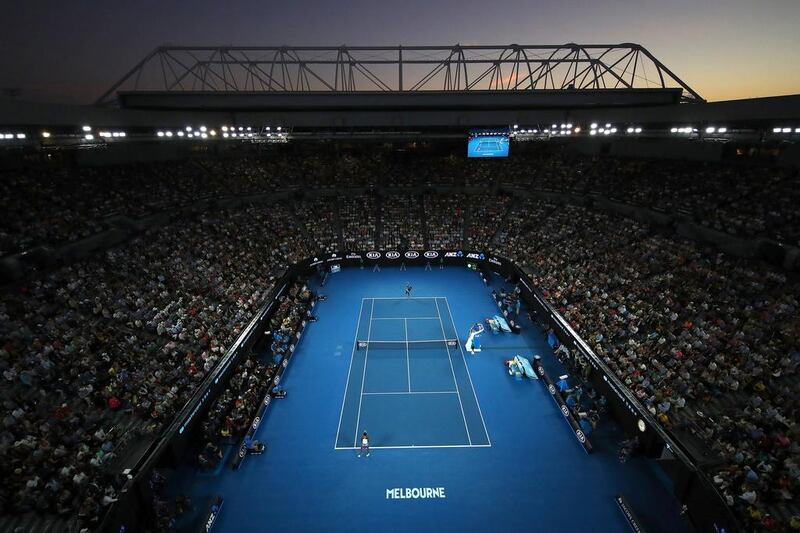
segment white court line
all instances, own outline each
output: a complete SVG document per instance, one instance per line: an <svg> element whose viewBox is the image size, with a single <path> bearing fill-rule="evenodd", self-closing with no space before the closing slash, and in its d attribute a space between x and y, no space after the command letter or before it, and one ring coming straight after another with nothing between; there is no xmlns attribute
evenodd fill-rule
<svg viewBox="0 0 800 533"><path fill-rule="evenodd" d="M430 394L458 394L457 389L452 391L413 391L405 392L407 391L389 392L363 392L362 395L407 395Z"/></svg>
<svg viewBox="0 0 800 533"><path fill-rule="evenodd" d="M429 297L373 297L368 299L379 300L428 300L437 298L436 297Z"/></svg>
<svg viewBox="0 0 800 533"><path fill-rule="evenodd" d="M480 444L465 444L461 445L423 445L415 446L411 445L389 446L370 446L370 449L424 449L447 448L488 448L492 445ZM360 447L336 447L337 450L360 450Z"/></svg>
<svg viewBox="0 0 800 533"><path fill-rule="evenodd" d="M359 342L366 342L370 344L405 344L424 343L428 343L441 342L445 343L458 340L456 339L431 339L409 340L368 340L362 340Z"/></svg>
<svg viewBox="0 0 800 533"><path fill-rule="evenodd" d="M471 437L468 426L466 420L461 397L459 391L458 395L459 403L462 413L462 416L470 445L472 445ZM450 358L450 354L449 345L445 344L448 356L448 360L450 364L452 373L454 380L454 385L458 391L458 382L455 375L451 357ZM441 318L441 314L438 307L438 301L435 299L435 303L439 317L440 326L442 330L443 337L446 336Z"/></svg>
<svg viewBox="0 0 800 533"><path fill-rule="evenodd" d="M404 322L405 338L406 346L407 364L408 386L408 392L411 392L410 373L410 347L408 343L408 337L407 318Z"/></svg>
<svg viewBox="0 0 800 533"><path fill-rule="evenodd" d="M344 390L342 404L340 412L339 423L337 427L337 431L335 445L338 443L338 438L340 433L341 425L346 398L349 387L349 383L353 360L357 345L357 340L361 317L363 311L364 299L362 298L357 325L354 336L352 353L348 371L346 386Z"/></svg>
<svg viewBox="0 0 800 533"><path fill-rule="evenodd" d="M371 320L434 320L438 319L438 317L375 317Z"/></svg>
<svg viewBox="0 0 800 533"><path fill-rule="evenodd" d="M464 352L460 341L458 344L468 377L479 412L481 418L485 433L489 442L489 446L491 446L491 439L487 429L478 398L474 388L474 385L471 379L471 375L465 359ZM454 329L454 333L458 333L454 322L454 318L447 299L448 298L444 297L451 319L451 323ZM438 303L437 305L437 311L438 309Z"/></svg>
<svg viewBox="0 0 800 533"><path fill-rule="evenodd" d="M368 330L368 336L366 349L365 354L365 359L364 366L362 374L362 379L360 391L359 396L359 404L356 427L354 437L354 446L357 442L358 434L358 430L360 422L360 415L363 397L364 383L367 364L369 348L369 340L371 336L372 314L374 310L374 300L371 305L370 320Z"/></svg>

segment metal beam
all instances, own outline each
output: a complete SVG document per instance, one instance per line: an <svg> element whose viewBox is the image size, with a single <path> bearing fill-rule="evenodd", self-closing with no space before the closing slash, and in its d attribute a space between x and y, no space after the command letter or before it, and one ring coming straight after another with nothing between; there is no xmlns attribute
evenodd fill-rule
<svg viewBox="0 0 800 533"><path fill-rule="evenodd" d="M456 93L476 90L519 91L622 88L629 89L658 88L681 88L684 102L703 101L699 94L690 87L640 45L631 43L605 45L568 43L559 45L391 46L291 46L243 47L163 46L155 49L99 97L97 105L115 105L117 92L152 91L187 93L198 91L253 92L324 92L328 93L374 91L397 92L443 90ZM654 68L657 76L650 80Z"/></svg>

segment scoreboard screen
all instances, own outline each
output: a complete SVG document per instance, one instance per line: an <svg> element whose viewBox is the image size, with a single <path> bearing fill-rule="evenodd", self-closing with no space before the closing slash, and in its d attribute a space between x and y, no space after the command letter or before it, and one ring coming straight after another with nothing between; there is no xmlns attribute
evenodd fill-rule
<svg viewBox="0 0 800 533"><path fill-rule="evenodd" d="M469 135L468 148L468 158L497 157L507 157L509 152L509 136L507 130L472 130Z"/></svg>

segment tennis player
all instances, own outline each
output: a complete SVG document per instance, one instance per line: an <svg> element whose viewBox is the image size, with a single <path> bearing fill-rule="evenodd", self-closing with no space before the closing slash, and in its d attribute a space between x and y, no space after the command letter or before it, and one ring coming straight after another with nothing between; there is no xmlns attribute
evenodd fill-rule
<svg viewBox="0 0 800 533"><path fill-rule="evenodd" d="M411 284L407 282L405 286L405 290L404 291L405 295L407 298L411 297L412 289L412 288Z"/></svg>
<svg viewBox="0 0 800 533"><path fill-rule="evenodd" d="M369 439L366 431L364 431L362 435L360 453L359 451L358 457L361 457L361 453L366 453L367 458L370 454L369 443Z"/></svg>

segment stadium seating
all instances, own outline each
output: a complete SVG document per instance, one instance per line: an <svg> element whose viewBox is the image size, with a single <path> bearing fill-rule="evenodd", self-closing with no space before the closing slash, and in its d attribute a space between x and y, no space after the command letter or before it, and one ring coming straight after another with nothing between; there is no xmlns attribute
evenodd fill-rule
<svg viewBox="0 0 800 533"><path fill-rule="evenodd" d="M588 205L585 200L598 195L624 204L683 214L701 225L744 238L762 237L797 246L800 242L800 196L797 171L738 165L597 158L548 150L515 160L469 162L453 157L427 156L412 164L406 156L313 154L303 158L204 159L66 171L61 168L7 171L0 175L0 206L6 214L0 226L0 247L4 256L40 245L57 246L104 230L113 216L139 217L212 197L246 196L284 190L319 190L323 197L290 198L273 204L206 210L197 215L175 217L162 227L85 260L30 275L6 288L0 301L0 370L3 374L0 503L3 513L78 514L89 527L115 498L114 462L131 440L152 438L171 420L267 296L276 275L290 263L324 250L385 248L487 248L514 261L529 273L551 302L670 432L697 436L720 458L709 474L745 523L756 524L768 513L784 525L799 511L792 498L800 485L800 446L797 427L800 314L800 286L792 275L753 261L732 258L671 232ZM207 423L208 438L222 430L227 416L236 424L234 389L269 369L250 359L238 372L231 394L218 400ZM557 193L576 200L570 203L518 193L522 189ZM464 187L481 190L464 195Z"/></svg>

